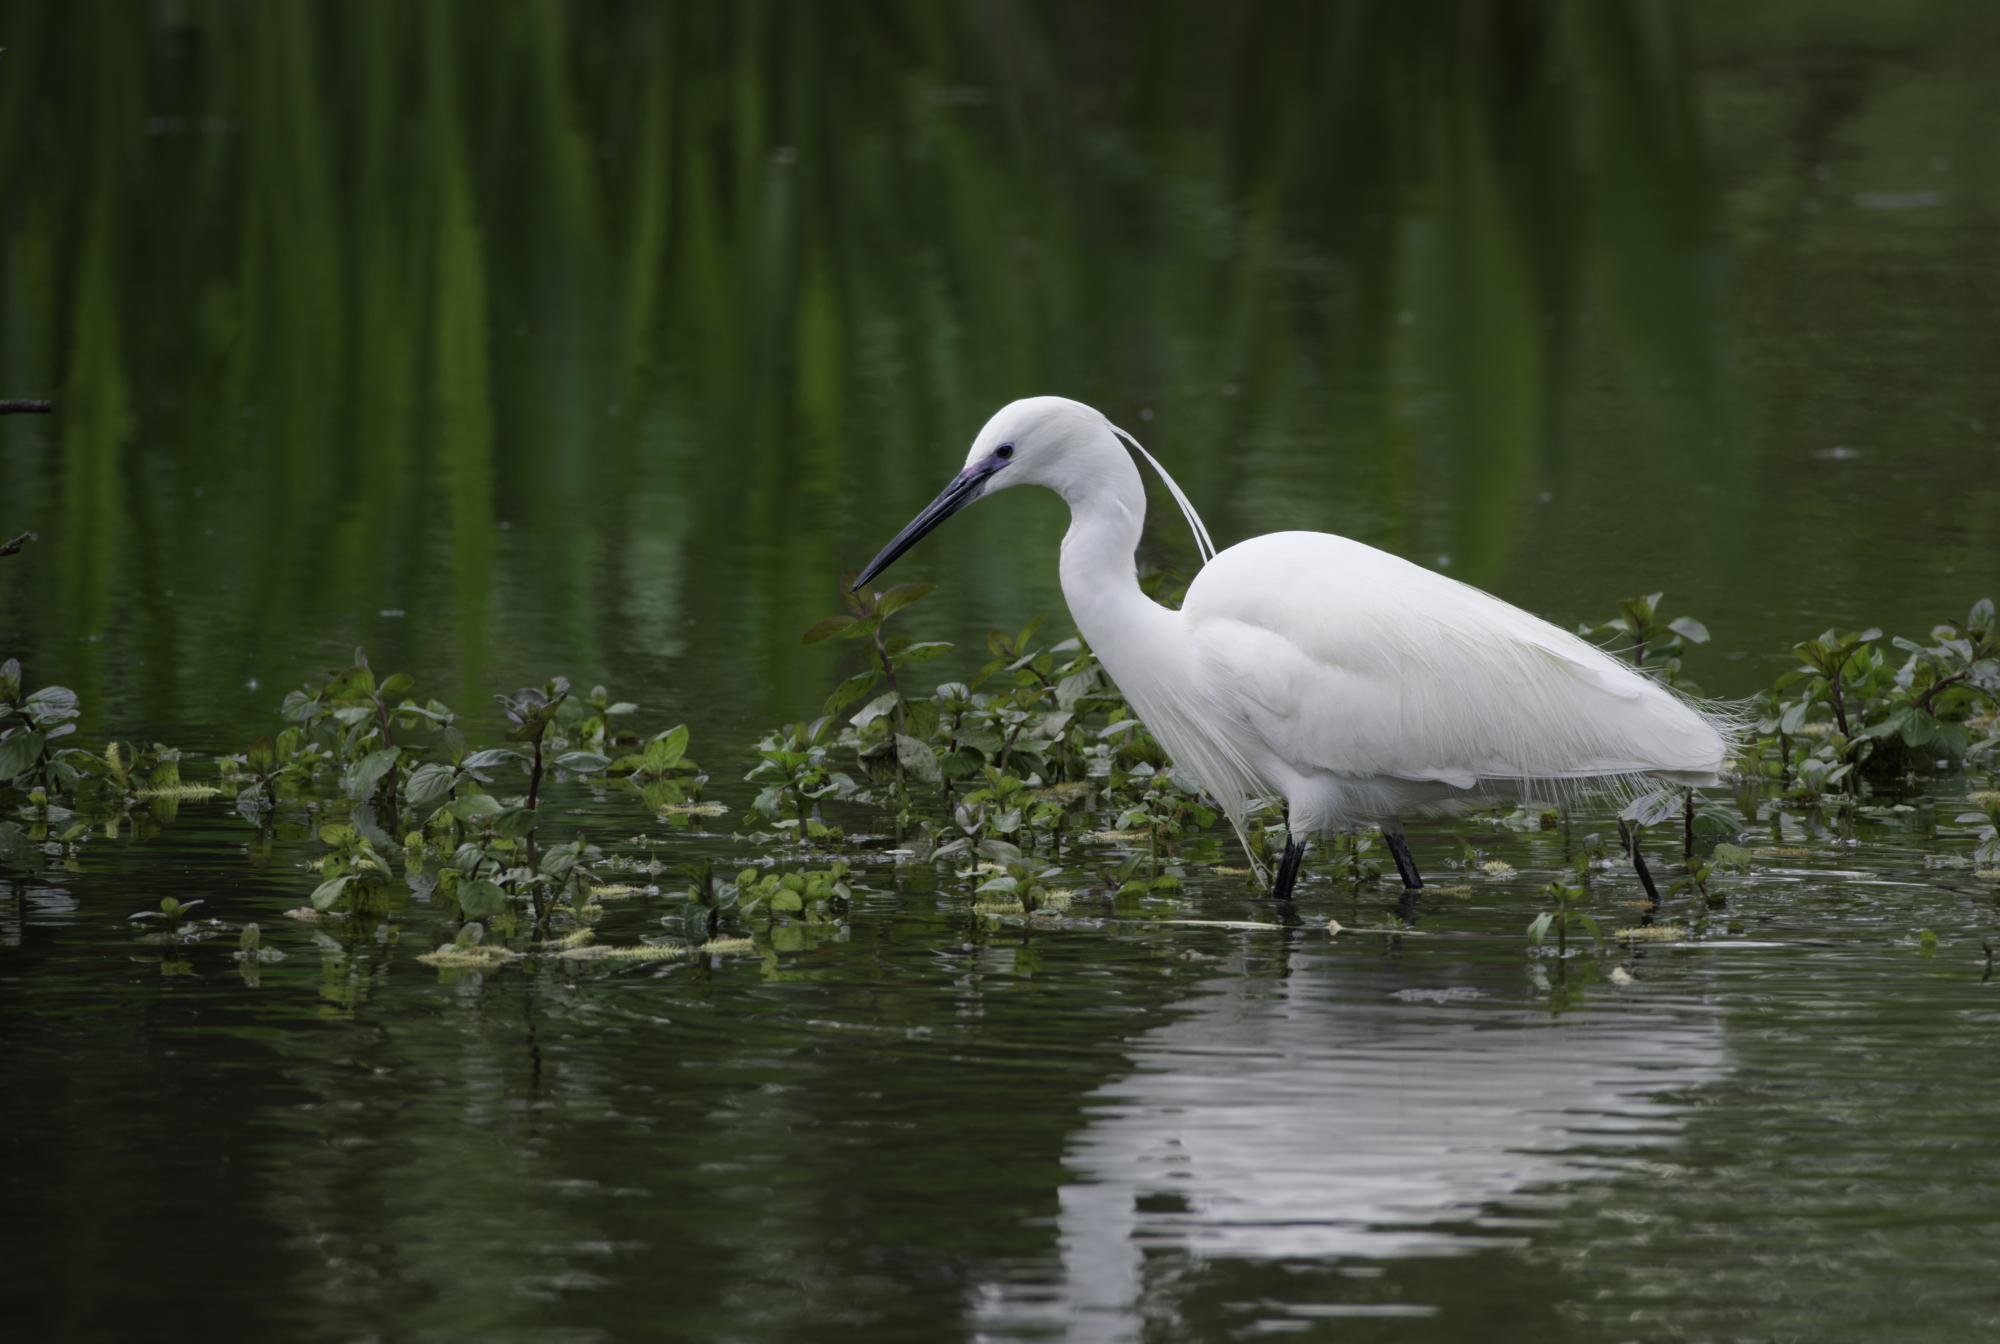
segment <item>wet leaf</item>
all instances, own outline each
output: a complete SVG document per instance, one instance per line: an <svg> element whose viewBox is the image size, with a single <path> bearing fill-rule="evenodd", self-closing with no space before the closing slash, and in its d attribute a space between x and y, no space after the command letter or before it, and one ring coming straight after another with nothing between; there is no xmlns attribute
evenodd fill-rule
<svg viewBox="0 0 2000 1344"><path fill-rule="evenodd" d="M0 741L0 781L10 780L29 770L40 756L45 740L42 734L20 728Z"/></svg>
<svg viewBox="0 0 2000 1344"><path fill-rule="evenodd" d="M326 911L341 898L349 885L359 879L353 875L344 875L323 882L311 894L310 903L315 910Z"/></svg>
<svg viewBox="0 0 2000 1344"><path fill-rule="evenodd" d="M861 710L856 713L850 721L852 725L858 729L865 728L880 718L892 712L904 699L899 691L889 691L877 697Z"/></svg>
<svg viewBox="0 0 2000 1344"><path fill-rule="evenodd" d="M910 773L926 783L935 785L942 783L942 772L937 758L928 745L916 739L898 734L896 738L896 751L899 764Z"/></svg>
<svg viewBox="0 0 2000 1344"><path fill-rule="evenodd" d="M954 645L944 642L923 642L911 644L895 656L898 663L909 663L930 661L953 649Z"/></svg>
<svg viewBox="0 0 2000 1344"><path fill-rule="evenodd" d="M535 808L520 807L501 810L489 825L495 834L507 838L520 838L535 828L538 820Z"/></svg>
<svg viewBox="0 0 2000 1344"><path fill-rule="evenodd" d="M1699 621L1691 617L1682 616L1669 623L1667 628L1694 643L1707 643L1710 639L1710 635L1706 627Z"/></svg>
<svg viewBox="0 0 2000 1344"><path fill-rule="evenodd" d="M503 810L500 804L490 796L482 794L472 794L455 800L448 807L449 814L461 821L472 821L481 817L499 814Z"/></svg>
<svg viewBox="0 0 2000 1344"><path fill-rule="evenodd" d="M829 715L835 714L867 693L882 679L880 670L870 669L849 678L836 687L825 703L822 712Z"/></svg>
<svg viewBox="0 0 2000 1344"><path fill-rule="evenodd" d="M456 777L453 767L435 763L421 766L411 775L406 785L406 794L409 805L416 808L433 808L449 796Z"/></svg>
<svg viewBox="0 0 2000 1344"><path fill-rule="evenodd" d="M884 618L934 592L937 585L926 583L906 583L891 588L880 594L875 605L876 612Z"/></svg>
<svg viewBox="0 0 2000 1344"><path fill-rule="evenodd" d="M853 616L829 617L819 622L809 629L802 638L801 644L808 645L844 634L857 623L857 617Z"/></svg>
<svg viewBox="0 0 2000 1344"><path fill-rule="evenodd" d="M509 899L504 889L490 879L461 884L456 892L461 913L469 919L489 919L505 913L509 906Z"/></svg>
<svg viewBox="0 0 2000 1344"><path fill-rule="evenodd" d="M373 795L384 776L395 767L402 753L402 748L391 746L370 753L354 765L346 780L346 789L349 797L365 800Z"/></svg>

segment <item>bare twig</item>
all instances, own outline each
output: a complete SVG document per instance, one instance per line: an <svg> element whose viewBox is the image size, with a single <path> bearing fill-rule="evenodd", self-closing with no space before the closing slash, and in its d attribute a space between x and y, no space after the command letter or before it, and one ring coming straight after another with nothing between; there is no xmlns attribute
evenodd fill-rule
<svg viewBox="0 0 2000 1344"><path fill-rule="evenodd" d="M31 531L24 533L10 541L0 545L0 556L11 555L19 552L24 544L38 539L37 535Z"/></svg>
<svg viewBox="0 0 2000 1344"><path fill-rule="evenodd" d="M0 414L45 414L52 413L54 409L53 402L46 400L0 400Z"/></svg>

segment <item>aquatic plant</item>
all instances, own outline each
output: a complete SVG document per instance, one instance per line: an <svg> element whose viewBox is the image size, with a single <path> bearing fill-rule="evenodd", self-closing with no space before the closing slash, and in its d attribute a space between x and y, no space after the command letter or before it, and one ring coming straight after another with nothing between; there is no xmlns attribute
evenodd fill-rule
<svg viewBox="0 0 2000 1344"><path fill-rule="evenodd" d="M711 861L687 866L690 885L685 889L678 921L689 944L703 951L714 947L730 929L749 933L751 945L768 945L779 951L799 950L808 943L843 935L855 889L849 879L849 864L836 860L827 868L761 872L754 868L741 869L733 883L716 879Z"/></svg>
<svg viewBox="0 0 2000 1344"><path fill-rule="evenodd" d="M53 745L75 732L79 711L76 693L62 686L49 686L25 693L21 663L11 658L0 664L0 781L25 790L40 790L49 794L72 793L96 758L78 748Z"/></svg>
<svg viewBox="0 0 2000 1344"><path fill-rule="evenodd" d="M1682 673L1681 656L1687 643L1702 644L1711 638L1703 623L1686 615L1661 624L1656 618L1663 591L1644 596L1619 600L1617 617L1594 626L1586 622L1578 627L1578 633L1587 638L1607 635L1632 641L1625 647L1610 650L1617 654L1629 655L1633 665L1674 687L1693 693L1700 689Z"/></svg>
<svg viewBox="0 0 2000 1344"><path fill-rule="evenodd" d="M888 687L878 712L893 711L899 733L904 726L898 670L911 663L929 661L952 649L952 645L940 642L916 642L903 635L884 637L884 626L891 617L935 591L935 584L907 583L880 592L866 586L855 592L856 569L841 574L837 588L849 614L825 618L806 631L800 643L808 645L834 638L867 640L862 649L868 669L845 680L830 696L822 712L830 716L882 683Z"/></svg>
<svg viewBox="0 0 2000 1344"><path fill-rule="evenodd" d="M1568 938L1573 929L1586 934L1601 947L1602 932L1595 918L1583 910L1582 906L1589 894L1585 886L1572 886L1556 879L1543 888L1540 894L1553 902L1551 908L1540 913L1528 924L1527 935L1530 943L1538 948L1543 947L1552 931L1556 941L1555 955L1560 959L1568 956Z"/></svg>

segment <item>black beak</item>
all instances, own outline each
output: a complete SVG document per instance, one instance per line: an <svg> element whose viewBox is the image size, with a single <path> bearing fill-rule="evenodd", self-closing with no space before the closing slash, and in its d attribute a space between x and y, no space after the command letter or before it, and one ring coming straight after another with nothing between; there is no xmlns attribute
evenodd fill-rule
<svg viewBox="0 0 2000 1344"><path fill-rule="evenodd" d="M980 496L989 478L1007 464L1007 459L992 455L966 468L885 547L860 574L850 591L857 591L948 518Z"/></svg>

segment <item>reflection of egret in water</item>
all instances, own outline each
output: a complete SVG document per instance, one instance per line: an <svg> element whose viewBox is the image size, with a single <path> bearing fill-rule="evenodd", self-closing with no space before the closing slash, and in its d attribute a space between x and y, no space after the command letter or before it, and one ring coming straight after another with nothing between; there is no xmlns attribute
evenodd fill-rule
<svg viewBox="0 0 2000 1344"><path fill-rule="evenodd" d="M1700 1020L1597 1015L1552 1026L1545 1014L1500 1008L1468 991L1405 991L1378 1004L1338 998L1326 979L1299 975L1281 982L1234 976L1215 983L1187 1017L1138 1039L1132 1074L1098 1089L1093 1122L1073 1140L1067 1162L1077 1178L1060 1190L1059 1266L1021 1265L984 1290L974 1309L988 1339L1024 1334L1107 1341L1136 1338L1162 1272L1205 1260L1448 1255L1495 1244L1503 1234L1464 1229L1497 1200L1518 1200L1538 1185L1614 1173L1630 1160L1629 1149L1670 1141L1679 1131L1679 1114L1660 1092L1714 1080L1724 1067L1720 1026Z"/></svg>

